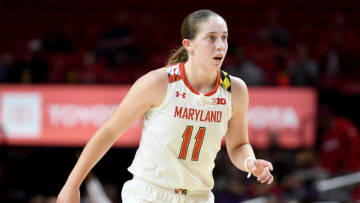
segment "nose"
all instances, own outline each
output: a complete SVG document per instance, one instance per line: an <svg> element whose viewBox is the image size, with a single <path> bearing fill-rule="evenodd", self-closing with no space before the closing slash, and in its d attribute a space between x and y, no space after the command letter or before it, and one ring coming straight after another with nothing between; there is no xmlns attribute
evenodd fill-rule
<svg viewBox="0 0 360 203"><path fill-rule="evenodd" d="M224 50L224 44L223 40L219 39L218 39L216 43L216 50Z"/></svg>

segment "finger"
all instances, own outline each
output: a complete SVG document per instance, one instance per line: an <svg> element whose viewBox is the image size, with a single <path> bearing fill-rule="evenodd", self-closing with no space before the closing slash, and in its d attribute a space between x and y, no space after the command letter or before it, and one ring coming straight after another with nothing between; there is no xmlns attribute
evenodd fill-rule
<svg viewBox="0 0 360 203"><path fill-rule="evenodd" d="M261 178L259 182L263 183L267 181L270 177L271 175L270 174L266 174L265 176Z"/></svg>
<svg viewBox="0 0 360 203"><path fill-rule="evenodd" d="M259 178L259 182L263 183L267 181L268 179L269 177L270 179L270 175L266 174L268 175L264 176L260 179Z"/></svg>
<svg viewBox="0 0 360 203"><path fill-rule="evenodd" d="M273 168L273 165L269 162L261 159L257 159L259 160L256 160L255 164L257 165L255 166L259 166L268 167L272 172Z"/></svg>
<svg viewBox="0 0 360 203"><path fill-rule="evenodd" d="M273 170L273 166L271 162L268 162L269 168L272 172Z"/></svg>
<svg viewBox="0 0 360 203"><path fill-rule="evenodd" d="M271 177L267 182L267 184L271 184L272 183L274 179L272 175Z"/></svg>
<svg viewBox="0 0 360 203"><path fill-rule="evenodd" d="M260 182L262 183L266 183L267 182L271 179L272 175L270 173L267 177L266 175L266 179L265 177L263 181Z"/></svg>
<svg viewBox="0 0 360 203"><path fill-rule="evenodd" d="M263 179L264 181L264 177L265 178L269 175L267 174L271 174L270 173L267 167L266 166L260 176L259 175L257 180L261 182Z"/></svg>

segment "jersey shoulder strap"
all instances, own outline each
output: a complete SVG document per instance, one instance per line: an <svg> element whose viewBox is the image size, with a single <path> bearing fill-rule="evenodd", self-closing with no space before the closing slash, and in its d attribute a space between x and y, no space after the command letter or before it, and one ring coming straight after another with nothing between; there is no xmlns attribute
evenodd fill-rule
<svg viewBox="0 0 360 203"><path fill-rule="evenodd" d="M181 78L179 64L174 64L176 65L170 65L167 70L168 74L168 80L169 84L177 81L181 80Z"/></svg>
<svg viewBox="0 0 360 203"><path fill-rule="evenodd" d="M226 72L222 70L220 70L220 84L223 89L228 91L231 92L231 86L230 75Z"/></svg>

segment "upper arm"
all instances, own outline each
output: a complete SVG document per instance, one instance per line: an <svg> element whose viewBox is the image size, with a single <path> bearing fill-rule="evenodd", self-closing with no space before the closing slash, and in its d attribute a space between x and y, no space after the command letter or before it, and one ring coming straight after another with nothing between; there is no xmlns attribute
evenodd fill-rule
<svg viewBox="0 0 360 203"><path fill-rule="evenodd" d="M230 152L237 147L245 144L249 143L248 135L247 120L247 115L249 99L247 87L245 83L240 79L236 77L231 77L232 97L232 114L231 118L228 123L228 130L226 134L226 144L227 148Z"/></svg>
<svg viewBox="0 0 360 203"><path fill-rule="evenodd" d="M140 78L134 83L125 97L121 102L115 111L110 118L104 125L105 128L110 131L110 134L117 137L124 133L126 129L132 125L137 119L152 107L160 105L166 93L168 81L167 77L166 68L162 68L150 72L146 74Z"/></svg>

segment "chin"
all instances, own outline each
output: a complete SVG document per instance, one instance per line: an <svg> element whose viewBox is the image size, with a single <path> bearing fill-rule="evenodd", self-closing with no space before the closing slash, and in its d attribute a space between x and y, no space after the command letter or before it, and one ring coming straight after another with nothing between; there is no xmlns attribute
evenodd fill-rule
<svg viewBox="0 0 360 203"><path fill-rule="evenodd" d="M220 68L222 66L223 62L223 61L219 62L214 62L210 65L213 67Z"/></svg>
<svg viewBox="0 0 360 203"><path fill-rule="evenodd" d="M215 64L215 66L218 70L219 67L220 69L223 63L218 63L220 64Z"/></svg>
<svg viewBox="0 0 360 203"><path fill-rule="evenodd" d="M212 62L214 63L206 63L205 67L210 70L215 70L220 68L222 64L223 63L216 63Z"/></svg>

